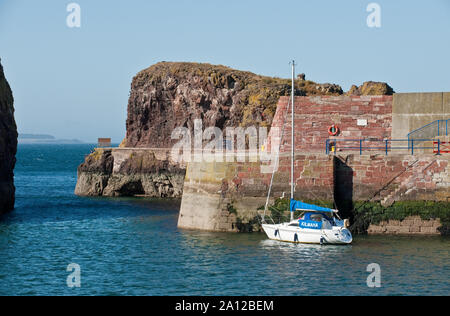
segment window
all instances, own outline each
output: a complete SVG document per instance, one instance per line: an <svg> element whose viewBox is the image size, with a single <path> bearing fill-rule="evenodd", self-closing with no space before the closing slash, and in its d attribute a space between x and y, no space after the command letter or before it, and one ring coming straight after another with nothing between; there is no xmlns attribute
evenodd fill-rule
<svg viewBox="0 0 450 316"><path fill-rule="evenodd" d="M322 220L323 216L320 214L314 214L310 216L310 218L312 221L321 222L322 222Z"/></svg>

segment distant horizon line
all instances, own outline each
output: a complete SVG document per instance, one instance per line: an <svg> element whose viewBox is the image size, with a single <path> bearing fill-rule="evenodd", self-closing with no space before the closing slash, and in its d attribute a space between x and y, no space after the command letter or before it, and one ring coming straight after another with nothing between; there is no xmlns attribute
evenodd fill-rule
<svg viewBox="0 0 450 316"><path fill-rule="evenodd" d="M55 144L68 143L91 144L97 144L99 140L81 140L77 138L58 138L53 135L46 133L24 133L18 132L18 144ZM120 144L120 141L112 141L112 144Z"/></svg>

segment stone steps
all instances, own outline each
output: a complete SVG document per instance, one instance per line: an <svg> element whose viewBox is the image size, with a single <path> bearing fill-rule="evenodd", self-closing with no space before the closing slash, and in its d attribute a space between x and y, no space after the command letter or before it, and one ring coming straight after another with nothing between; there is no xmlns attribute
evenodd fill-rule
<svg viewBox="0 0 450 316"><path fill-rule="evenodd" d="M236 232L237 230L235 223L236 225L236 218L237 220L236 214L230 213L228 208L229 204L233 201L229 198L225 197L226 198L220 198L220 200L218 208L218 212L215 218L216 224L215 230L217 231L226 232Z"/></svg>
<svg viewBox="0 0 450 316"><path fill-rule="evenodd" d="M437 161L435 160L431 161L426 167L421 170L422 166L420 162L412 166L412 168L407 168L402 174L399 178L401 179L400 183L397 182L396 187L388 194L384 196L384 198L381 202L382 206L388 207L394 204L396 200L405 195L411 192L414 187L414 180L419 177L423 175L426 170L433 164ZM408 176L402 177L405 173Z"/></svg>

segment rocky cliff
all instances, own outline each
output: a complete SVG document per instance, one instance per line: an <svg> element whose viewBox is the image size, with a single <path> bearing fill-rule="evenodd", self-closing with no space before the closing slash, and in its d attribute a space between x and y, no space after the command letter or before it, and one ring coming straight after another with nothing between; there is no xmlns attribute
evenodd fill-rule
<svg viewBox="0 0 450 316"><path fill-rule="evenodd" d="M133 78L128 104L128 114L126 124L126 136L119 148L111 151L95 150L78 169L78 180L75 193L79 195L100 196L145 195L159 197L178 197L182 194L185 167L168 161L168 154L161 157L154 156L154 149L170 149L177 140L171 140L172 133L176 127L186 127L192 131L195 119L201 119L204 127L217 127L223 130L225 127L271 126L279 98L291 94L291 79L266 77L217 65L190 63L161 62L141 71ZM295 94L299 96L330 95L340 95L344 93L340 86L328 83L319 84L309 80L303 74L298 77ZM370 89L361 89L353 92L364 95ZM138 149L147 149L144 153Z"/></svg>
<svg viewBox="0 0 450 316"><path fill-rule="evenodd" d="M3 68L0 62L0 163L0 214L12 210L14 207L15 193L13 169L16 161L15 156L17 148L17 130L14 118L13 97L11 89L4 75Z"/></svg>
<svg viewBox="0 0 450 316"><path fill-rule="evenodd" d="M194 119L203 119L203 126L212 126L221 128L253 125L257 126L261 125L270 127L279 97L289 95L291 90L291 81L287 79L274 78L261 76L248 72L240 71L226 67L207 64L181 63L162 62L140 72L133 78L128 106L127 131L125 147L143 147L158 148L171 146L171 133L177 127L186 127L192 130ZM341 86L331 84L318 84L314 82L305 80L297 80L296 95L339 95L343 93Z"/></svg>
<svg viewBox="0 0 450 316"><path fill-rule="evenodd" d="M184 167L169 161L169 152L163 152L161 157L161 152L155 151L148 151L113 149L106 150L102 149L97 149L92 153L86 157L85 162L78 167L78 179L75 194L82 196L107 196L111 197L126 196L136 196L159 197L164 198L169 197L180 198L182 194L185 171Z"/></svg>
<svg viewBox="0 0 450 316"><path fill-rule="evenodd" d="M394 91L392 87L391 87L386 83L369 81L364 83L360 86L353 85L350 90L345 94L350 95L359 95L357 96L366 95L393 95Z"/></svg>

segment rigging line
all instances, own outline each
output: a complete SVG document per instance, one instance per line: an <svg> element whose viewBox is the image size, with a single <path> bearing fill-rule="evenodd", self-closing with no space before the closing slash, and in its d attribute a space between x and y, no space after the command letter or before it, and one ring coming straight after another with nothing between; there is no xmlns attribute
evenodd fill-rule
<svg viewBox="0 0 450 316"><path fill-rule="evenodd" d="M307 192L312 194L316 200L316 203L320 203L321 205L319 206L327 207L328 209L327 200L321 198L316 194L315 194L313 190L309 189L308 188ZM329 190L332 196L334 190L333 190L330 185ZM332 202L335 204L335 201Z"/></svg>
<svg viewBox="0 0 450 316"><path fill-rule="evenodd" d="M280 140L277 153L277 156L274 168L272 174L269 188L267 197L264 211L263 220L263 222L265 217L268 209L268 205L270 198L272 188L273 184L274 178L275 173L278 168L280 152L283 141L285 128L285 124L287 119L288 113L292 103L292 97L290 97L288 103L282 127L282 131Z"/></svg>

